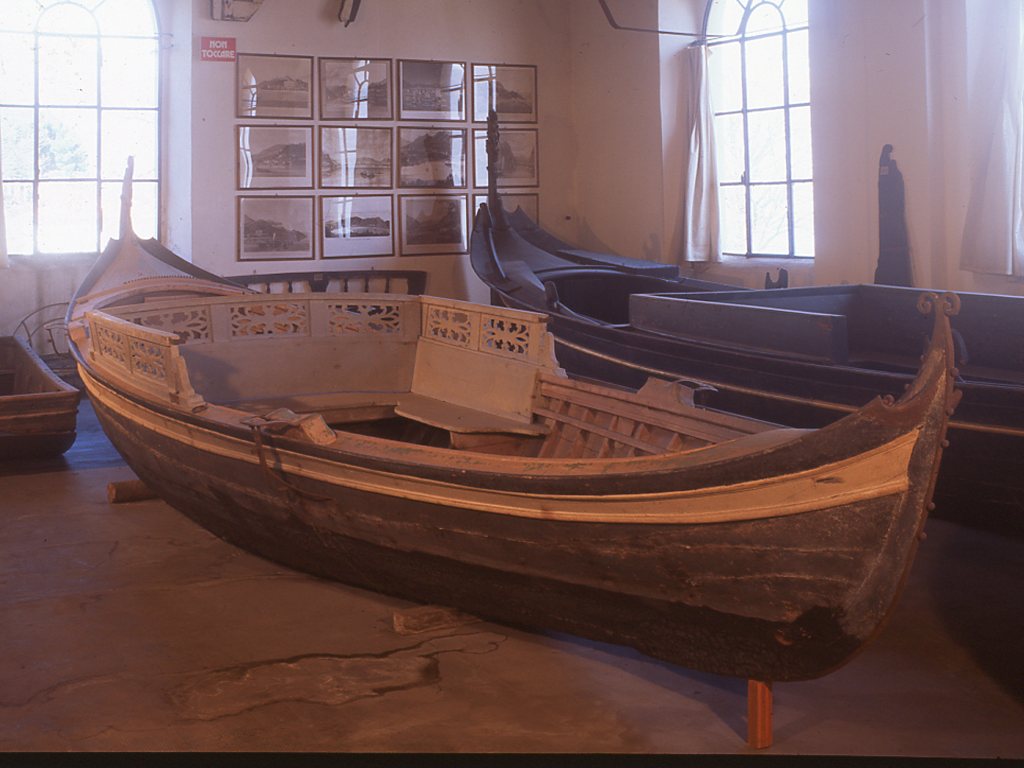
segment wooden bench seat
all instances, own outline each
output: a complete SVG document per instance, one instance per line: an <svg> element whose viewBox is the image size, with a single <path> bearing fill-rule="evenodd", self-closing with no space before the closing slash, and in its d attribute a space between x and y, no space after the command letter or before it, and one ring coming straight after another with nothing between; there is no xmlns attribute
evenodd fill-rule
<svg viewBox="0 0 1024 768"><path fill-rule="evenodd" d="M413 393L401 395L394 409L395 414L432 426L447 430L454 433L502 433L528 435L542 435L547 433L546 425L516 420L453 404L435 398Z"/></svg>
<svg viewBox="0 0 1024 768"><path fill-rule="evenodd" d="M397 415L425 424L457 433L502 433L528 435L543 435L548 431L544 425L510 419L414 393L389 391L377 392L321 393L231 402L224 405L260 416L281 409L288 409L297 414L320 413L328 424L348 423L372 420Z"/></svg>
<svg viewBox="0 0 1024 768"><path fill-rule="evenodd" d="M308 394L229 402L222 403L226 406L261 416L279 409L288 409L297 414L320 413L328 424L339 424L373 420L391 416L402 392L369 392L324 393Z"/></svg>

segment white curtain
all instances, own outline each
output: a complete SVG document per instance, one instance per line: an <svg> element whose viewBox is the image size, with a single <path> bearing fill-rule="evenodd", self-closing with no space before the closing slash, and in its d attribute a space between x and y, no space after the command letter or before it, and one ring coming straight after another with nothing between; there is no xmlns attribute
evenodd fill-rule
<svg viewBox="0 0 1024 768"><path fill-rule="evenodd" d="M687 123L689 142L684 207L684 231L682 260L688 262L721 261L719 218L719 194L708 67L708 51L706 46L697 44L686 49L686 60L688 68L688 98Z"/></svg>
<svg viewBox="0 0 1024 768"><path fill-rule="evenodd" d="M6 237L3 186L0 182L0 269L6 268L9 264ZM3 179L2 164L2 136L0 136L0 179Z"/></svg>
<svg viewBox="0 0 1024 768"><path fill-rule="evenodd" d="M1024 276L1024 133L1024 59L1021 48L1024 5L1020 0L987 0L965 3L967 18L967 122L970 141L970 178L960 266L969 271L1003 275Z"/></svg>

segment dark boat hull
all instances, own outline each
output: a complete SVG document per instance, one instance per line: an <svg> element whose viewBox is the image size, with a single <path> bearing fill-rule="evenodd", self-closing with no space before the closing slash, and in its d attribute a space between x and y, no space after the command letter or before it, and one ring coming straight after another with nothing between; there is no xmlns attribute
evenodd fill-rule
<svg viewBox="0 0 1024 768"><path fill-rule="evenodd" d="M877 393L899 396L911 378L902 374L788 361L686 344L673 339L644 336L632 330L601 327L554 314L550 317L559 361L570 375L637 388L651 375L713 382L717 390L704 396L704 404L733 413L804 428L817 428L827 425L870 400ZM1024 537L1024 458L1024 429L1014 426L1024 415L1016 404L1000 407L993 399L1021 399L1020 392L986 392L962 383L963 397L949 427L949 439L935 493L936 517L1017 537ZM969 419L994 413L1004 419L1006 426ZM506 295L502 303L513 308L531 309Z"/></svg>
<svg viewBox="0 0 1024 768"><path fill-rule="evenodd" d="M59 379L27 345L12 337L2 337L0 341L0 460L10 460L59 456L70 448L76 437L77 410L80 397L79 391Z"/></svg>
<svg viewBox="0 0 1024 768"><path fill-rule="evenodd" d="M102 428L139 477L177 509L221 538L266 558L312 574L418 602L449 605L505 624L560 631L627 646L662 660L711 673L781 682L819 677L846 662L880 629L901 588L925 517L924 488L797 515L707 525L641 525L524 520L409 499L391 498L335 483L268 475L256 461L240 462L145 426L168 415L132 416L130 409L145 408L87 379ZM911 460L911 472L928 474L936 434L921 441ZM857 592L849 610L834 608L848 597L843 591ZM810 606L773 620L757 614L786 615L786 606ZM623 573L645 587L623 590ZM930 421L926 431L942 429Z"/></svg>
<svg viewBox="0 0 1024 768"><path fill-rule="evenodd" d="M650 376L708 382L715 389L704 394L701 403L725 411L797 427L819 428L856 409L880 393L898 396L913 378L916 350L923 350L927 332L914 308L917 293L911 289L885 288L884 308L875 316L862 312L850 322L849 334L876 341L892 364L863 365L847 360L822 360L836 350L834 316L824 315L817 289L763 292L695 293L680 296L710 315L704 330L717 334L713 313L722 315L725 322L751 305L792 302L813 314L804 316L805 339L815 354L787 353L786 346L795 342L783 333L773 333L772 325L743 325L742 334L760 339L760 343L686 338L632 327L622 317L617 324L583 316L552 301L539 280L527 281L521 272L503 270L502 254L518 262L532 247L508 229L492 228L486 211L480 212L473 234L473 269L490 285L494 302L511 308L548 313L560 364L573 377L637 388ZM1024 517L1019 500L1024 496L1024 394L1024 375L1016 381L969 379L957 383L964 396L950 425L950 440L936 490L936 513L939 517L1016 536L1024 536ZM1002 356L987 329L999 327L983 297L963 295L963 309L956 322L969 337L974 360L994 365ZM858 287L845 285L841 290L855 291ZM784 311L772 319L786 319Z"/></svg>

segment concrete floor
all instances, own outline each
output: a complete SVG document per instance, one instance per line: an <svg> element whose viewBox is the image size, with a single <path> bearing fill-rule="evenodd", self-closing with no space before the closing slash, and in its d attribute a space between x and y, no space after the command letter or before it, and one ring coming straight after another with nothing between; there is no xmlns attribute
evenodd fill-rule
<svg viewBox="0 0 1024 768"><path fill-rule="evenodd" d="M240 551L207 533L158 500L108 505L106 484L133 476L102 436L86 403L80 419L80 438L63 461L0 467L0 751L123 750L746 754L746 684L665 665L627 650L559 635L530 633L478 621L415 635L395 632L392 617L417 608L404 602L297 574ZM932 520L905 594L887 630L860 657L825 679L775 687L775 744L766 753L1024 758L1024 543Z"/></svg>

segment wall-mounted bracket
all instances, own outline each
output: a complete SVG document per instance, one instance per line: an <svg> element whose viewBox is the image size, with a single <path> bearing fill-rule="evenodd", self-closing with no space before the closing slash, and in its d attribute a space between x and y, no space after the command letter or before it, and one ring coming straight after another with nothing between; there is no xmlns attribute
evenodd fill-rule
<svg viewBox="0 0 1024 768"><path fill-rule="evenodd" d="M211 8L211 19L218 21L235 21L246 22L250 20L260 8L264 0L210 0Z"/></svg>
<svg viewBox="0 0 1024 768"><path fill-rule="evenodd" d="M620 25L616 20L606 0L598 0L599 3L610 26L614 29L624 31L628 31L690 37L697 39L703 40L715 37L720 37L720 35L705 35L700 32L693 32L669 30L665 30L654 28L639 27Z"/></svg>
<svg viewBox="0 0 1024 768"><path fill-rule="evenodd" d="M355 21L362 0L340 0L340 4L338 14L338 20L343 23L346 28Z"/></svg>

